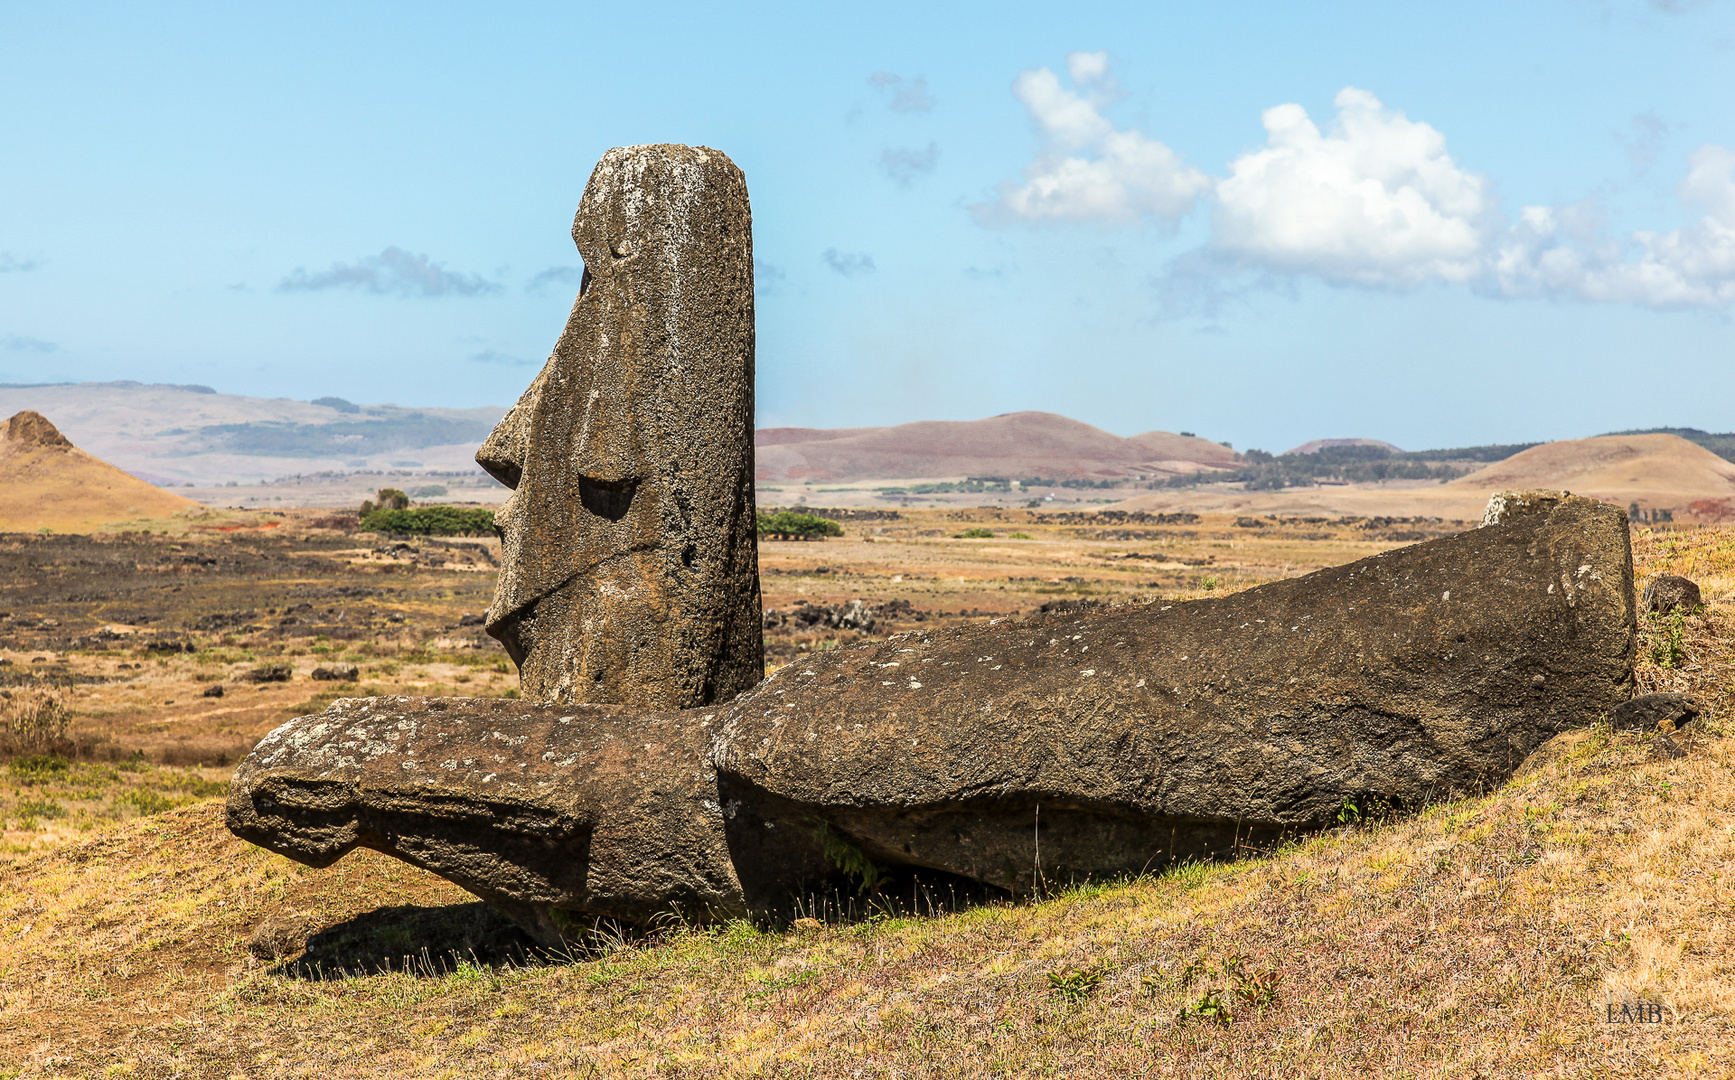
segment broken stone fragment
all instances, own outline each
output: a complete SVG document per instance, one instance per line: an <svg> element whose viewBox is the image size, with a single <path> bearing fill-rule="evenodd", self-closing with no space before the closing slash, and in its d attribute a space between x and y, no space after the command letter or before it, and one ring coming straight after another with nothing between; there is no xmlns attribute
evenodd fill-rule
<svg viewBox="0 0 1735 1080"><path fill-rule="evenodd" d="M663 711L462 699L351 699L273 731L238 768L227 811L236 834L311 865L326 865L357 845L375 848L432 870L502 907L546 942L599 915L643 922L672 909L694 918L794 916L797 898L838 885L848 863L943 876L1015 892L1042 881L1138 872L1180 859L1228 857L1334 821L1345 805L1407 809L1500 783L1546 738L1591 721L1631 694L1637 626L1627 525L1620 511L1588 499L1555 496L1487 527L1224 597L914 632L803 657L723 707Z"/></svg>
<svg viewBox="0 0 1735 1080"><path fill-rule="evenodd" d="M762 679L764 661L756 548L753 451L755 329L750 208L743 174L724 154L705 147L654 145L609 150L590 178L571 231L585 267L579 298L546 366L481 447L477 463L515 491L494 518L502 539L502 567L486 626L519 665L523 694L530 700L678 708L725 701Z"/></svg>

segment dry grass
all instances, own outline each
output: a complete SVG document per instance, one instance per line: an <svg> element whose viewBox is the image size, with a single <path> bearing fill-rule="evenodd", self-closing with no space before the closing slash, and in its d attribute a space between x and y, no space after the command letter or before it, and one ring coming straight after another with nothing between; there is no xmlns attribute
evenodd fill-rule
<svg viewBox="0 0 1735 1080"><path fill-rule="evenodd" d="M429 945L424 928L471 919L464 894L400 863L361 852L324 871L309 871L228 838L213 801L128 821L0 871L0 1076L980 1076L1715 1076L1735 1072L1735 949L1728 926L1735 874L1735 744L1726 725L1732 676L1729 599L1735 592L1735 529L1639 534L1640 582L1659 571L1687 572L1706 588L1707 610L1680 620L1681 661L1665 669L1645 650L1641 683L1693 692L1713 708L1701 731L1672 737L1583 729L1554 740L1512 781L1488 795L1433 807L1413 818L1344 828L1235 865L1182 867L1158 877L1070 890L1042 902L771 935L740 924L709 931L675 928L644 942L603 942L595 956L537 966L434 965L435 974L355 973ZM348 978L300 979L247 951L255 927L285 920L349 930L355 963ZM1662 1024L1607 1024L1607 1003L1658 1002ZM1667 635L1668 621L1646 618L1647 635Z"/></svg>

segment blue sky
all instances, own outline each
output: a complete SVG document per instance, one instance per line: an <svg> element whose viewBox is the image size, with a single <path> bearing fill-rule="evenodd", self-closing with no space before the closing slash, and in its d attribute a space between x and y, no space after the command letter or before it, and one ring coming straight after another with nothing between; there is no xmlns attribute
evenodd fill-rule
<svg viewBox="0 0 1735 1080"><path fill-rule="evenodd" d="M569 222L594 161L612 145L684 141L725 150L747 173L759 270L759 424L845 426L1052 409L1125 435L1161 427L1278 451L1312 437L1369 435L1412 448L1569 437L1643 425L1735 429L1735 10L1726 0L1543 3L651 5L613 4L9 4L0 9L0 382L124 379L206 383L230 393L454 406L511 403L558 336L577 285Z"/></svg>

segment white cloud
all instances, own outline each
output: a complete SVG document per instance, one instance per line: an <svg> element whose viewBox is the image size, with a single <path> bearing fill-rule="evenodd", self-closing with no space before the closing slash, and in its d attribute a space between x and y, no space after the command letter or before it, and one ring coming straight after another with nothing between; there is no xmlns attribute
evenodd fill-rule
<svg viewBox="0 0 1735 1080"><path fill-rule="evenodd" d="M1106 53L1072 53L1066 58L1069 73L1077 90L1065 89L1053 71L1043 68L1021 72L1014 84L1014 93L1026 108L1044 138L1041 150L1024 172L1024 183L1002 183L996 201L972 208L985 225L1007 221L1132 221L1151 215L1171 222L1187 213L1198 197L1210 189L1211 179L1181 159L1172 149L1141 131L1117 128L1100 112L1114 94Z"/></svg>
<svg viewBox="0 0 1735 1080"><path fill-rule="evenodd" d="M1177 221L1202 200L1211 200L1211 241L1176 260L1159 288L1168 314L1210 309L1250 288L1277 288L1307 275L1338 284L1400 290L1432 283L1461 284L1492 295L1632 304L1654 308L1721 307L1735 303L1735 150L1712 144L1696 150L1677 192L1682 203L1704 214L1695 224L1671 231L1634 231L1623 239L1610 239L1597 204L1524 208L1511 228L1504 227L1487 178L1457 164L1440 130L1386 106L1369 91L1347 86L1335 96L1336 117L1323 133L1299 104L1281 104L1262 113L1266 144L1229 162L1228 177L1216 180L1181 160L1170 148L1140 130L1117 128L1102 111L1118 94L1106 52L1074 52L1065 58L1072 89L1047 68L1024 71L1013 87L1042 136L1042 147L1019 182L1005 182L992 203L971 207L980 223ZM1670 126L1648 112L1635 117L1628 145L1639 173L1652 162Z"/></svg>
<svg viewBox="0 0 1735 1080"><path fill-rule="evenodd" d="M1635 231L1624 244L1600 237L1599 230L1577 227L1567 214L1552 207L1528 206L1493 255L1492 272L1500 292L1511 297L1544 297L1633 304L1657 308L1718 307L1735 302L1735 151L1708 143L1689 157L1690 170L1677 190L1683 204L1703 210L1707 215L1694 225L1669 232Z"/></svg>
<svg viewBox="0 0 1735 1080"><path fill-rule="evenodd" d="M1683 203L1703 210L1711 217L1726 225L1735 226L1735 150L1713 144L1706 144L1689 157L1690 171L1677 190Z"/></svg>
<svg viewBox="0 0 1735 1080"><path fill-rule="evenodd" d="M1278 105L1262 114L1268 144L1231 162L1231 175L1217 184L1213 223L1217 248L1238 260L1280 270L1313 273L1329 281L1388 287L1410 287L1434 280L1466 282L1479 274L1492 204L1485 179L1460 168L1446 150L1445 136L1428 124L1409 120L1365 91L1347 87L1336 95L1337 119L1329 133L1322 133L1299 104Z"/></svg>
<svg viewBox="0 0 1735 1080"><path fill-rule="evenodd" d="M1092 52L1075 51L1067 55L1066 62L1068 72L1075 84L1081 86L1100 81L1107 77L1109 69L1108 55L1106 51Z"/></svg>

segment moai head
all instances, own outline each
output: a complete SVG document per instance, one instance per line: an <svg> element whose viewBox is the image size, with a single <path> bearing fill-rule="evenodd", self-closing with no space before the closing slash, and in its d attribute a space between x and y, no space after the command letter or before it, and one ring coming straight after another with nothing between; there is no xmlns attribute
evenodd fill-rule
<svg viewBox="0 0 1735 1080"><path fill-rule="evenodd" d="M724 154L702 147L655 145L611 149L593 171L572 228L585 267L580 291L564 332L541 373L481 447L476 461L515 491L495 518L503 543L502 567L486 626L518 664L525 698L541 701L683 708L725 701L763 678L762 618L756 558L753 449L755 336L750 209L743 174Z"/></svg>

